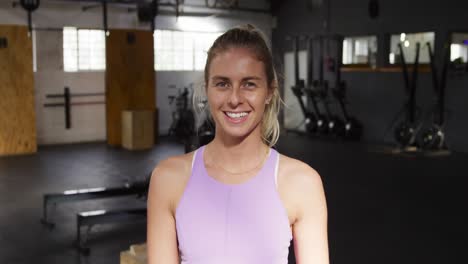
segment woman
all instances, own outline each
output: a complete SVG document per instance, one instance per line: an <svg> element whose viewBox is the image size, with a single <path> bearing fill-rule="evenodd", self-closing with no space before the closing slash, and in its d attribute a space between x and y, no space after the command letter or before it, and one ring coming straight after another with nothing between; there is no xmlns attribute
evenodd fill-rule
<svg viewBox="0 0 468 264"><path fill-rule="evenodd" d="M270 51L261 33L252 26L248 25L229 30L218 38L208 52L207 62L205 68L205 90L210 113L216 128L214 141L190 153L170 158L160 163L153 172L149 190L147 244L149 264L175 264L180 262L190 264L258 264L287 263L289 242L294 239L296 262L302 264L328 264L327 213L325 198L321 179L317 172L303 162L281 155L272 148L279 136L279 126L277 118L280 102L278 85Z"/></svg>

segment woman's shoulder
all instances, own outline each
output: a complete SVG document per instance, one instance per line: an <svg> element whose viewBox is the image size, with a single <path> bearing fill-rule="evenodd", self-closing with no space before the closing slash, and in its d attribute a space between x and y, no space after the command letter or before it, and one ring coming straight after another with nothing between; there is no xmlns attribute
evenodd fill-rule
<svg viewBox="0 0 468 264"><path fill-rule="evenodd" d="M159 162L153 170L151 177L156 181L157 181L161 184L176 184L181 182L183 183L185 178L187 178L190 176L192 164L192 161L195 151L184 154L169 157Z"/></svg>
<svg viewBox="0 0 468 264"><path fill-rule="evenodd" d="M184 190L186 184L191 174L191 166L194 152L190 152L190 153L179 155L169 157L159 162L154 169L151 176L151 185L154 191L158 191L168 199L170 203L170 207L174 210L176 201Z"/></svg>
<svg viewBox="0 0 468 264"><path fill-rule="evenodd" d="M169 157L159 162L155 167L153 171L153 175L157 173L162 175L173 174L173 173L178 174L183 173L183 172L191 169L192 157L193 159L194 152L190 152L185 154L177 155Z"/></svg>
<svg viewBox="0 0 468 264"><path fill-rule="evenodd" d="M321 208L326 208L326 205L323 185L321 177L317 171L303 161L282 155L281 154L278 175L280 193L283 193L283 197L291 211L292 219L291 221L295 223L304 218L302 217L316 210L321 210Z"/></svg>
<svg viewBox="0 0 468 264"><path fill-rule="evenodd" d="M299 188L314 188L321 187L322 184L321 177L317 171L306 163L300 160L281 154L280 155L278 170L278 175L282 178L282 182L286 183L289 186Z"/></svg>

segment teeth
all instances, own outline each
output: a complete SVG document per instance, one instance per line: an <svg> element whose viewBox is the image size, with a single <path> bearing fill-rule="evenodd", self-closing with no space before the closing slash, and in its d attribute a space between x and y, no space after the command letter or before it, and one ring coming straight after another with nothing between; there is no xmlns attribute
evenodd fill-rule
<svg viewBox="0 0 468 264"><path fill-rule="evenodd" d="M239 118L243 117L247 115L247 112L243 112L237 113L226 112L227 115L232 118Z"/></svg>

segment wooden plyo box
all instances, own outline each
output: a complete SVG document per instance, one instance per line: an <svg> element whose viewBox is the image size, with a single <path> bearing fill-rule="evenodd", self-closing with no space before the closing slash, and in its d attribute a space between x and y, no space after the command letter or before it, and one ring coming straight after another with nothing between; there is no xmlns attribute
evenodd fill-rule
<svg viewBox="0 0 468 264"><path fill-rule="evenodd" d="M129 250L125 251L120 252L120 264L145 264L147 263L146 244L141 244L137 245L131 245Z"/></svg>
<svg viewBox="0 0 468 264"><path fill-rule="evenodd" d="M132 150L148 149L153 147L154 143L154 116L155 112L152 110L126 110L122 112L122 146L127 149Z"/></svg>

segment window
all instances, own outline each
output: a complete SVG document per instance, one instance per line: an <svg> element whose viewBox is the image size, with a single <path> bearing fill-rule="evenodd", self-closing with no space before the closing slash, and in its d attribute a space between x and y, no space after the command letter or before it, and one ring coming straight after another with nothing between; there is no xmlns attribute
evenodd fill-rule
<svg viewBox="0 0 468 264"><path fill-rule="evenodd" d="M206 60L208 50L214 41L221 33L210 33L178 31L162 30L156 30L154 36L154 42L155 70L160 71L199 71L203 70Z"/></svg>
<svg viewBox="0 0 468 264"><path fill-rule="evenodd" d="M463 63L467 63L468 61L468 33L453 33L452 35L452 39L450 49L450 59L452 62Z"/></svg>
<svg viewBox="0 0 468 264"><path fill-rule="evenodd" d="M68 72L87 71L98 71L105 70L105 35L103 30L97 30L79 29L71 27L66 27L63 31L63 47L64 71Z"/></svg>
<svg viewBox="0 0 468 264"><path fill-rule="evenodd" d="M427 48L426 43L430 43L432 50L434 50L435 32L423 32L421 33L413 33L409 34L403 33L391 35L390 39L390 43L389 64L401 64L402 60L401 59L399 47L398 45L401 43L406 63L412 64L414 61L416 53L416 43L420 43L419 63L426 64L430 63L429 54Z"/></svg>
<svg viewBox="0 0 468 264"><path fill-rule="evenodd" d="M361 36L359 37L348 37L344 38L343 43L343 64L346 65L359 64L376 65L377 47L377 36Z"/></svg>

